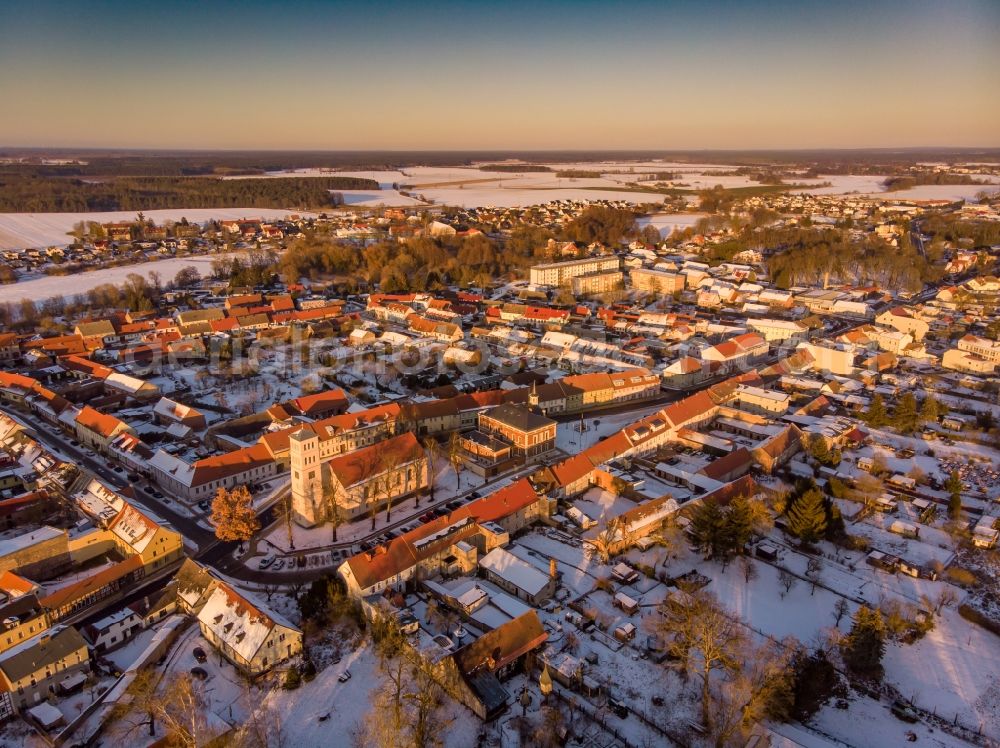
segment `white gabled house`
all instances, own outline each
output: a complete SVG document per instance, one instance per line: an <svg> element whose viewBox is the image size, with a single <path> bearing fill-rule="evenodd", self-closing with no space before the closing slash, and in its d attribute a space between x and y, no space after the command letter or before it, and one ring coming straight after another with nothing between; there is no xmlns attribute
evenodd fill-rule
<svg viewBox="0 0 1000 748"><path fill-rule="evenodd" d="M234 589L224 582L218 581L197 616L202 635L242 672L251 677L264 673L280 662L287 660L301 652L303 639L302 631L276 613L253 601L251 597Z"/></svg>

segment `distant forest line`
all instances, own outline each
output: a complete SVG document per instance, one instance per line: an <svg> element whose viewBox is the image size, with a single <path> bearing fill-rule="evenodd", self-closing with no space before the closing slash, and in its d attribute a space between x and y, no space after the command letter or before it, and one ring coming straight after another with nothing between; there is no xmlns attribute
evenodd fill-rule
<svg viewBox="0 0 1000 748"><path fill-rule="evenodd" d="M0 167L0 212L72 212L131 211L184 208L276 208L322 209L334 207L342 203L342 196L332 191L361 189L378 190L380 185L374 180L343 176L313 177L223 179L206 177L116 177L90 181L86 179L24 174L8 167Z"/></svg>
<svg viewBox="0 0 1000 748"><path fill-rule="evenodd" d="M814 166L822 174L865 173L893 173L929 161L951 162L971 160L1000 163L1000 148L750 150L646 150L410 151L153 151L55 148L49 149L0 148L0 158L22 158L34 163L19 165L45 176L158 176L251 175L290 169L312 168L348 170L390 170L415 166L497 165L510 160L537 164L612 161L645 161L660 159L694 164L703 163L756 166L772 164ZM60 165L37 163L42 159L78 159L87 163Z"/></svg>

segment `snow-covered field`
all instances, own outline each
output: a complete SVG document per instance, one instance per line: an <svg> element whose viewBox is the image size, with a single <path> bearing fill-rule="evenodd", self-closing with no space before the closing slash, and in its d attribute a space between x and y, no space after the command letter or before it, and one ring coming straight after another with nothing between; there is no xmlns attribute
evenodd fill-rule
<svg viewBox="0 0 1000 748"><path fill-rule="evenodd" d="M634 204L661 202L666 195L628 190L646 173L668 171L676 176L671 185L694 191L720 185L731 188L759 186L747 177L718 174L735 166L648 162L550 163L550 172L507 172L483 171L476 167L412 167L400 170L334 172L322 169L304 169L266 173L258 178L292 176L351 176L377 180L381 189L341 191L348 207L414 206L423 204L421 200L400 194L393 184L434 203L468 208L485 206L508 207L535 205L557 200L625 200ZM134 211L95 213L0 213L0 250L18 249L67 244L67 234L79 220L110 222L134 219ZM902 199L935 200L973 199L978 192L1000 190L1000 185L929 185L891 193L884 192L882 175L842 175L812 179L794 178L797 183L817 185L800 191L819 195L858 194ZM245 218L281 219L294 211L232 207L228 209L177 209L144 211L146 216L157 222L187 218L190 222ZM602 173L599 177L557 177L556 172L570 170ZM690 224L664 218L662 225L654 222L661 230Z"/></svg>
<svg viewBox="0 0 1000 748"><path fill-rule="evenodd" d="M0 213L0 250L14 250L67 244L71 240L67 235L79 221L117 222L132 221L136 216L136 211L114 211L109 212L51 213ZM144 210L144 215L158 224L169 220L178 221L185 217L191 222L203 223L212 220L232 220L245 218L274 219L284 218L290 215L305 215L302 211L250 208L189 209Z"/></svg>
<svg viewBox="0 0 1000 748"><path fill-rule="evenodd" d="M984 185L921 185L908 190L887 192L884 187L885 175L832 175L811 179L794 179L797 184L813 184L817 186L795 191L817 195L838 195L855 193L870 197L883 197L888 199L915 200L972 200L981 191L1000 191L1000 184ZM977 177L986 181L995 181L995 178L987 178ZM828 182L830 186L821 186Z"/></svg>
<svg viewBox="0 0 1000 748"><path fill-rule="evenodd" d="M101 269L70 276L43 276L12 284L0 285L0 303L9 302L18 302L26 298L39 302L56 296L71 296L86 293L92 289L104 284L123 284L129 275L135 273L145 277L152 271L158 272L163 281L170 280L184 267L193 266L204 276L210 275L212 261L228 255L218 254L193 256L167 259L117 267Z"/></svg>
<svg viewBox="0 0 1000 748"><path fill-rule="evenodd" d="M397 190L389 189L377 190L341 192L345 204L352 207L398 207L426 205L420 200L400 194Z"/></svg>
<svg viewBox="0 0 1000 748"><path fill-rule="evenodd" d="M872 195L894 199L925 200L946 200L953 201L964 200L968 201L973 200L981 192L1000 192L1000 184L992 184L990 185L921 185L908 190L890 192L878 191L871 193Z"/></svg>

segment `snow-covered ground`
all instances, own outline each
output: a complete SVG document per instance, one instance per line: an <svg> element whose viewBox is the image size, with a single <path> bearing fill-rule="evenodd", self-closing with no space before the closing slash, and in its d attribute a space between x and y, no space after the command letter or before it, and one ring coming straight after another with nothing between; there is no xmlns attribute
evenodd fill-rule
<svg viewBox="0 0 1000 748"><path fill-rule="evenodd" d="M124 283L129 275L134 273L146 278L151 271L157 272L163 281L172 280L176 273L183 268L191 266L195 267L203 277L211 274L212 262L228 255L221 253L217 254L172 258L129 265L95 270L78 274L63 276L42 276L10 284L0 285L0 302L18 302L26 298L38 302L57 296L71 296L85 293L98 286L111 283L117 285ZM4 218L0 214L0 222Z"/></svg>
<svg viewBox="0 0 1000 748"><path fill-rule="evenodd" d="M352 745L352 738L362 726L372 707L372 694L381 680L377 656L368 643L344 654L342 661L321 671L314 680L293 691L273 690L262 703L269 712L280 716L282 744L302 748L318 748L335 745ZM446 746L475 746L480 722L469 710L446 698L436 736ZM351 679L344 683L339 682L339 676L346 670L350 671Z"/></svg>
<svg viewBox="0 0 1000 748"><path fill-rule="evenodd" d="M120 222L135 220L137 211L112 211L106 212L52 213L0 213L0 250L10 250L68 244L72 239L67 235L79 221ZM179 221L184 218L193 223L202 223L212 220L232 220L245 218L278 219L293 215L308 215L304 212L285 209L242 208L195 209L190 208L142 211L145 217L159 224L165 221Z"/></svg>
<svg viewBox="0 0 1000 748"><path fill-rule="evenodd" d="M971 201L981 192L993 193L1000 192L1000 185L996 184L989 185L920 185L911 189L888 192L877 190L871 193L871 196L882 197L890 199L921 200L942 200L955 201L962 200Z"/></svg>
<svg viewBox="0 0 1000 748"><path fill-rule="evenodd" d="M908 732L916 736L915 745L925 748L967 748L970 744L945 732L920 723L912 724L901 721L892 715L888 703L882 703L870 698L850 698L850 709L843 710L829 704L819 711L810 722L810 727L843 742L846 746L904 746L910 744ZM787 731L785 726L777 726L776 730L783 734ZM829 743L817 743L824 746Z"/></svg>
<svg viewBox="0 0 1000 748"><path fill-rule="evenodd" d="M388 189L382 190L372 190L340 192L344 199L345 204L352 207L402 207L427 205L422 200L400 194L398 190Z"/></svg>

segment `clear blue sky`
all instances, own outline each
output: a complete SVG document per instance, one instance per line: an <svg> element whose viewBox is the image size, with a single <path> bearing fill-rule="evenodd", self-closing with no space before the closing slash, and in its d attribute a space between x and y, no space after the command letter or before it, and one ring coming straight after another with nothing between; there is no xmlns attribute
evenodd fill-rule
<svg viewBox="0 0 1000 748"><path fill-rule="evenodd" d="M10 0L0 5L0 145L141 147L365 149L372 148L760 148L1000 145L1000 0L948 0L724 2L467 2L148 2L120 0L61 2Z"/></svg>

